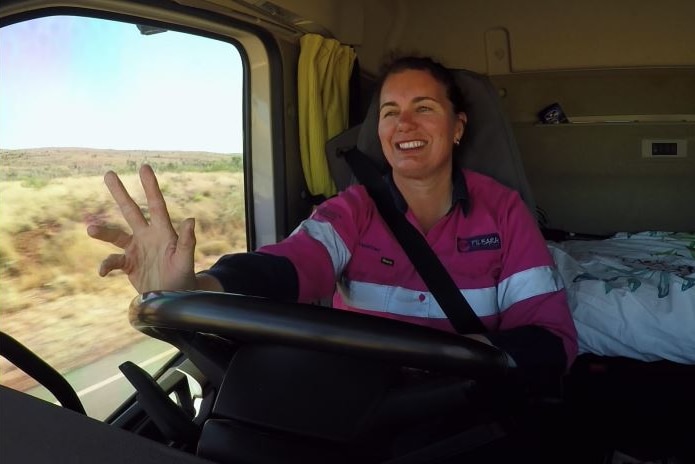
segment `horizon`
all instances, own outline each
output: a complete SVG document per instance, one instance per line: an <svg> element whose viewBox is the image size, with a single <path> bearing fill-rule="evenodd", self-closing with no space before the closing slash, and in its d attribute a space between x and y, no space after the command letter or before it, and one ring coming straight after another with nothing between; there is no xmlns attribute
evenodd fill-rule
<svg viewBox="0 0 695 464"><path fill-rule="evenodd" d="M101 151L133 152L151 152L174 153L207 153L234 156L242 156L244 152L220 152L205 150L179 150L157 149L129 149L107 148L85 147L73 147L51 146L45 147L34 147L8 148L0 147L0 152L21 151L30 151L53 150L65 151L78 150Z"/></svg>

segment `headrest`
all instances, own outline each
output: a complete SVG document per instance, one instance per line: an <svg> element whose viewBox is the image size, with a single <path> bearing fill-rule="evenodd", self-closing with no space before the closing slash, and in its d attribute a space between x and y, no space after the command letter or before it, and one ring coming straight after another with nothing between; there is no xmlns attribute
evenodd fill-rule
<svg viewBox="0 0 695 464"><path fill-rule="evenodd" d="M455 70L454 74L464 96L464 106L468 121L460 144L454 147L454 154L461 166L493 177L501 183L519 192L531 211L535 214L535 204L523 168L518 148L510 125L503 111L495 88L486 76L465 70ZM361 124L353 127L328 141L326 148L329 169L338 189L342 190L356 182L348 165L340 154L344 150L355 146L371 158L385 170L387 166L378 136L378 95L374 95L364 120Z"/></svg>

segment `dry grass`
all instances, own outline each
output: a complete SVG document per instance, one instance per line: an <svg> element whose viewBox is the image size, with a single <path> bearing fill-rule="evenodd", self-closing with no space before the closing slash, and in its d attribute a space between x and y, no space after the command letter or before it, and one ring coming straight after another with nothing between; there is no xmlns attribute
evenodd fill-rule
<svg viewBox="0 0 695 464"><path fill-rule="evenodd" d="M129 326L126 315L128 305L135 294L123 274L100 278L97 273L100 261L115 250L112 246L90 239L86 233L86 225L94 221L121 223L120 215L103 182L103 169L97 174L91 172L107 166L121 172L134 172L127 156L120 158L117 152L101 153L81 153L76 157L51 157L41 150L32 162L31 156L13 157L4 151L0 165L0 263L0 329L20 341L61 372L68 371L130 344L143 336ZM212 170L211 154L172 154L148 155L148 159L165 159L173 172L166 172L166 166L155 169L168 202L170 214L175 225L187 217L195 217L198 243L196 265L199 270L208 267L220 254L246 250L242 173L238 172L186 172ZM33 382L4 360L0 360L0 383L21 389L31 387ZM145 203L137 174L120 175L126 187L144 209ZM56 176L78 159L86 161L68 177ZM31 169L42 174L31 176ZM195 166L196 157L202 163Z"/></svg>

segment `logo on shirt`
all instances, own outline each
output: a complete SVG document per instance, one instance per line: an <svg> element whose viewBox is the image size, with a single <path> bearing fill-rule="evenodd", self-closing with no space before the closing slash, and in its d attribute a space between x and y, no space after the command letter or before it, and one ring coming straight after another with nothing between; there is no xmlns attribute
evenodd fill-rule
<svg viewBox="0 0 695 464"><path fill-rule="evenodd" d="M501 249L501 240L499 234L495 233L483 235L466 238L457 238L457 248L459 252L467 252L491 250L496 250Z"/></svg>

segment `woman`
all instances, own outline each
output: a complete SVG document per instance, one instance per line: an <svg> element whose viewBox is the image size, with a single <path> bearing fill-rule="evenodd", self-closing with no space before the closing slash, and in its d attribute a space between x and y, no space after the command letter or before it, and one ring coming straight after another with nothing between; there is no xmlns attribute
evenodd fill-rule
<svg viewBox="0 0 695 464"><path fill-rule="evenodd" d="M576 334L561 281L556 279L552 260L534 220L517 193L480 174L456 168L451 151L464 134L466 122L461 93L447 69L428 58L408 57L395 61L386 70L379 86L379 140L392 172L387 177L395 202L411 223L421 231L488 330L485 335L471 334L472 339L495 345L506 352L520 368L567 368L576 356ZM375 205L362 186L354 186L322 204L289 238L254 252L223 256L211 269L196 274L193 269L194 219L185 220L178 236L172 227L161 191L151 168L144 165L140 172L152 219L149 224L114 172L107 173L104 180L134 233L96 225L88 227L89 235L122 248L125 252L108 256L98 272L103 276L117 269L124 271L137 291L192 289L241 293L310 303L332 295L335 307L383 316L452 331L452 326L375 209Z"/></svg>

